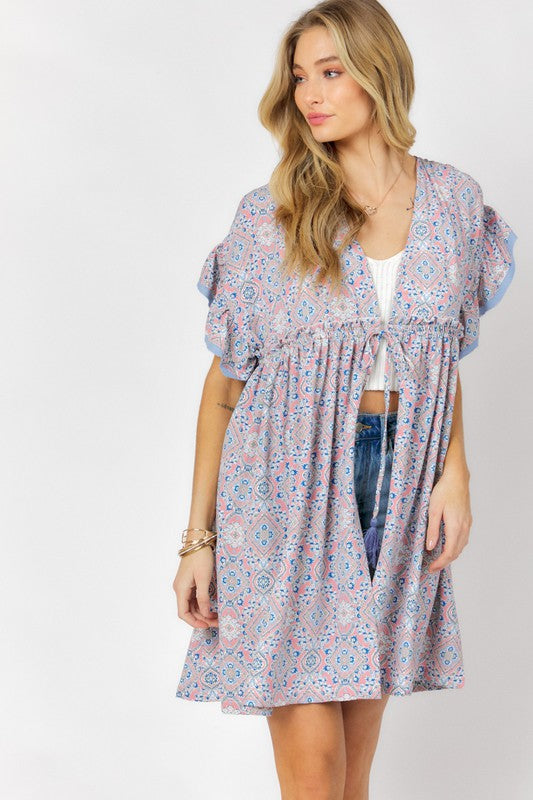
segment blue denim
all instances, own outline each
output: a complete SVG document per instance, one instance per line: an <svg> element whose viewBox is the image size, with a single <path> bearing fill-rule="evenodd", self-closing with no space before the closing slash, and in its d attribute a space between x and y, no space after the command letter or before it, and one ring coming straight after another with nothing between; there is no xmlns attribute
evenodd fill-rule
<svg viewBox="0 0 533 800"><path fill-rule="evenodd" d="M357 420L355 441L354 472L355 495L358 507L362 530L365 531L369 528L373 513L380 462L381 439L385 417L384 413L373 413L359 412ZM387 441L384 476L379 501L379 508L377 523L380 545L382 540L388 501L397 419L397 411L388 411L387 418ZM374 576L376 564L373 564L367 549L367 557L371 580Z"/></svg>

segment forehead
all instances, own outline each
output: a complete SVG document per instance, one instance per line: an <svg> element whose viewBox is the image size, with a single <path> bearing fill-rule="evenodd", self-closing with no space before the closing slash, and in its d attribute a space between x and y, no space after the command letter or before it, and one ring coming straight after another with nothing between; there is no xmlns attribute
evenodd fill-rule
<svg viewBox="0 0 533 800"><path fill-rule="evenodd" d="M314 26L301 34L297 41L293 57L293 66L298 66L305 69L314 67L334 60L338 60L337 51L330 33L324 26Z"/></svg>

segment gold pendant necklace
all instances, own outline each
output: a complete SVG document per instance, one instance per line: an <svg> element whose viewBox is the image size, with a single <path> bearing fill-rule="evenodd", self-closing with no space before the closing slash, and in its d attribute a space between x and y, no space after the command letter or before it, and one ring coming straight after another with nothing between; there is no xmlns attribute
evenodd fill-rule
<svg viewBox="0 0 533 800"><path fill-rule="evenodd" d="M377 206L373 206L368 204L364 204L363 207L364 212L369 216L375 214L381 205L386 197L392 189L398 180L403 170L403 164L405 160L405 152L401 164L401 168L395 180L389 189L385 194L380 202ZM354 196L357 198L357 195Z"/></svg>

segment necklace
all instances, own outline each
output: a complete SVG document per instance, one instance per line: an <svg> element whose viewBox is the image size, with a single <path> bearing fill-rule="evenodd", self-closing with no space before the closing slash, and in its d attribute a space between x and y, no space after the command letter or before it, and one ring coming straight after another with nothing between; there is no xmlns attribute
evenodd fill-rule
<svg viewBox="0 0 533 800"><path fill-rule="evenodd" d="M395 180L389 189L385 194L382 199L377 206L373 206L368 204L363 204L363 209L367 215L372 215L376 213L378 208L382 205L383 201L390 192L398 180L403 170L403 164L405 160L405 152L402 161L400 170ZM357 198L357 195L354 196Z"/></svg>

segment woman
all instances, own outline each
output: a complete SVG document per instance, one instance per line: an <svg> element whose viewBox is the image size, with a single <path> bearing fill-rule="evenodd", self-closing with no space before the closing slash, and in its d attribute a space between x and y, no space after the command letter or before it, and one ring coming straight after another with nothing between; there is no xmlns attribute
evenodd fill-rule
<svg viewBox="0 0 533 800"><path fill-rule="evenodd" d="M407 116L415 87L411 55L395 23L376 0L335 0L318 4L290 26L281 43L274 75L260 105L260 119L281 145L281 159L269 182L242 197L227 237L209 252L197 286L210 300L205 341L215 355L206 380L199 415L192 504L175 582L179 617L194 627L176 695L196 701L219 700L224 713L267 715L283 797L367 798L370 768L388 696L464 686L462 651L450 566L467 544L472 520L463 436L458 360L477 346L479 317L500 299L512 278L514 231L492 207L485 205L479 183L454 166L409 154L416 133Z"/></svg>

